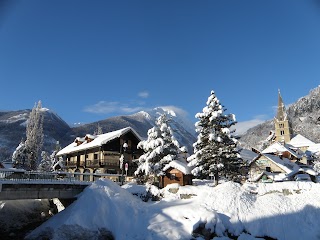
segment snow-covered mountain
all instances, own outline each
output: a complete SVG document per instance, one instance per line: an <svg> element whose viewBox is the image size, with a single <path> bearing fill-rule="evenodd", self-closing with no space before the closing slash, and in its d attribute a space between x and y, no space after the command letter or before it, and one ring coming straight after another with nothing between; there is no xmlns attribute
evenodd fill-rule
<svg viewBox="0 0 320 240"><path fill-rule="evenodd" d="M192 144L196 141L194 126L187 118L184 112L178 109L170 107L159 107L146 111L141 111L131 115L113 117L103 120L87 124L82 125L78 127L73 128L74 135L80 136L84 135L88 133L92 133L96 130L98 125L101 127L103 132L107 132L112 131L129 126L135 129L140 135L142 137L147 138L147 131L154 126L156 120L161 114L166 113L171 119L170 125L174 133L175 138L177 139L181 146L186 146L191 154L193 150Z"/></svg>
<svg viewBox="0 0 320 240"><path fill-rule="evenodd" d="M6 160L10 160L14 150L19 144L22 139L25 139L26 126L29 115L32 110L26 109L28 110L24 110L0 112L0 161ZM41 108L44 116L44 146L45 150L51 151L54 147L57 141L62 145L69 143L70 139L69 135L71 130L67 123L60 118L57 114L50 110L45 108Z"/></svg>
<svg viewBox="0 0 320 240"><path fill-rule="evenodd" d="M314 89L312 89L308 95L300 98L297 102L293 104L288 107L287 112L291 125L294 134L300 134L306 137L315 142L320 142L320 85ZM271 119L250 129L242 136L240 140L244 146L248 148L253 147L257 147L260 141L265 139L268 137L270 130L274 130L274 126L273 119Z"/></svg>
<svg viewBox="0 0 320 240"><path fill-rule="evenodd" d="M174 137L177 139L181 146L186 146L191 154L193 150L192 144L196 141L196 135L194 123L191 122L187 117L186 113L179 109L172 107L158 107L147 111L141 111L134 115L138 116L141 115L148 119L150 123L154 126L157 118L158 117L163 114L167 114L171 120L170 123L170 127L172 128Z"/></svg>
<svg viewBox="0 0 320 240"><path fill-rule="evenodd" d="M78 136L83 136L88 133L93 134L97 129L98 124L102 128L103 132L107 132L130 126L136 130L142 137L147 137L147 131L155 125L155 121L158 116L164 112L172 117L171 126L174 131L174 135L179 142L181 146L186 146L191 153L193 151L192 144L196 139L193 124L188 121L184 112L178 109L168 107L164 108L156 108L149 111L141 112L126 116L118 116L87 124L77 125L71 127L60 117L54 112L46 108L41 108L44 115L44 132L45 136L44 149L50 153L55 147L56 142L59 141L60 145L63 147L70 143ZM0 161L10 160L13 152L19 144L21 140L25 138L25 132L28 118L31 110L25 110L0 112Z"/></svg>

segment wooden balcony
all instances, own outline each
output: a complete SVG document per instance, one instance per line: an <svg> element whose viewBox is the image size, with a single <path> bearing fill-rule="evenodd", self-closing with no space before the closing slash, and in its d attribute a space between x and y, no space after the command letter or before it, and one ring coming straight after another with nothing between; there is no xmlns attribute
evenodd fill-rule
<svg viewBox="0 0 320 240"><path fill-rule="evenodd" d="M67 167L77 167L77 162L69 161L67 161L66 164Z"/></svg>
<svg viewBox="0 0 320 240"><path fill-rule="evenodd" d="M88 167L100 167L100 164L98 159L94 159L96 160L86 160L85 162L85 166Z"/></svg>

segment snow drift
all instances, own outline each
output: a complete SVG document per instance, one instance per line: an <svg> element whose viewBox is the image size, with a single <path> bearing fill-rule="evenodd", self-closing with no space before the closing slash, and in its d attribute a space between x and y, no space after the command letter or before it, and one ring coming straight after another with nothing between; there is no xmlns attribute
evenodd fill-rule
<svg viewBox="0 0 320 240"><path fill-rule="evenodd" d="M156 202L144 202L138 197L132 194L146 191L145 186L130 184L120 187L116 184L107 180L99 180L86 189L73 204L30 233L25 239L37 239L44 236L54 239L86 238L97 239L102 236L111 239L190 239L194 237L201 239L201 235L193 234L201 225L214 237L229 240L228 236L239 236L239 239L254 239L254 237L269 237L286 240L303 239L319 239L320 231L318 227L320 223L320 185L312 182L289 182L273 184L248 184L242 185L230 182L222 183L216 187L212 187L212 182L204 181L195 181L195 186L188 186L170 185L158 192L163 198Z"/></svg>

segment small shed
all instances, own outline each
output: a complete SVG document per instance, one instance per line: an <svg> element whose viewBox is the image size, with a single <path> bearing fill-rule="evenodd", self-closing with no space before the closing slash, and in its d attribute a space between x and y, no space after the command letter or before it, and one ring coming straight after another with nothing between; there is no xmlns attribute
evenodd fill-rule
<svg viewBox="0 0 320 240"><path fill-rule="evenodd" d="M187 163L183 161L173 160L164 167L165 175L161 176L160 179L160 187L166 187L168 184L177 183L182 186L187 185L192 185L192 179L191 168L187 166Z"/></svg>

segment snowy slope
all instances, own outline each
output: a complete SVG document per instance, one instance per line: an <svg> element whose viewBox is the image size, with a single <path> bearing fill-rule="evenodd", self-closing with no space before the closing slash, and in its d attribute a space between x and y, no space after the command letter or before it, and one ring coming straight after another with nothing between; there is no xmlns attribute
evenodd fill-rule
<svg viewBox="0 0 320 240"><path fill-rule="evenodd" d="M155 122L158 117L163 114L167 114L168 117L171 118L170 126L173 131L173 135L178 141L181 146L185 146L189 149L189 153L193 153L193 144L196 140L196 135L194 123L189 120L185 112L180 109L173 107L168 106L164 107L159 107L152 109L148 111L142 111L135 114L137 116L143 116L149 120L150 124L155 125Z"/></svg>
<svg viewBox="0 0 320 240"><path fill-rule="evenodd" d="M193 123L189 121L186 115L182 110L172 107L160 107L145 111L141 111L132 115L112 117L107 119L92 123L82 125L78 127L72 128L76 136L83 136L88 133L93 133L97 128L98 124L102 129L104 133L117 130L123 128L130 126L138 132L140 136L147 138L147 131L155 125L155 121L160 115L164 113L168 114L172 119L170 126L173 129L175 138L178 140L181 146L186 146L191 154L193 150L192 144L196 141L195 132L195 128Z"/></svg>
<svg viewBox="0 0 320 240"><path fill-rule="evenodd" d="M25 139L26 135L26 126L31 110L20 110L18 111L14 111L0 112L0 161L7 160L11 160L12 153L19 144L21 139ZM50 110L46 108L42 108L41 110L44 116L44 136L45 134L44 143L44 149L51 152L54 148L57 140L62 145L66 144L73 140L70 136L71 129L66 122L61 119L57 114Z"/></svg>
<svg viewBox="0 0 320 240"><path fill-rule="evenodd" d="M241 236L237 239L254 239L254 237L270 237L281 240L312 239L319 239L320 231L318 227L320 223L320 184L309 182L286 182L282 183L253 185L246 184L242 186L236 183L226 182L212 188L212 183L205 181L195 181L196 186L190 186L180 187L174 184L162 190L163 199L157 202L143 202L138 197L131 194L147 190L141 186L132 184L126 185L122 188L109 180L99 180L85 190L72 205L53 217L30 234L26 239L37 239L41 236L49 236L53 239L71 239L91 237L89 239L97 239L110 231L116 239L191 239L193 231L203 226L212 233L211 238L218 235L222 239L230 239L226 236ZM177 188L174 194L171 188ZM198 234L199 239L204 239Z"/></svg>
<svg viewBox="0 0 320 240"><path fill-rule="evenodd" d="M139 112L143 114L148 118L154 123L155 119L160 115L165 113L166 114L171 117L174 123L178 126L178 125L194 136L196 137L195 127L194 123L189 120L187 113L180 109L175 107L169 106L166 106L162 107L158 107L150 110L146 112Z"/></svg>

